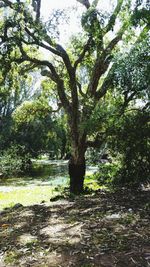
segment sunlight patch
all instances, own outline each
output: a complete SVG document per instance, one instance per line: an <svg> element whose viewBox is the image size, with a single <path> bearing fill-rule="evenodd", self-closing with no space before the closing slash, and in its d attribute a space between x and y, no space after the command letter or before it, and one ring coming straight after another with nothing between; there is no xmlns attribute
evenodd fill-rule
<svg viewBox="0 0 150 267"><path fill-rule="evenodd" d="M22 210L19 215L21 217L27 217L34 216L34 212L30 210L25 210L27 211L23 210Z"/></svg>
<svg viewBox="0 0 150 267"><path fill-rule="evenodd" d="M48 226L48 227L43 228L40 232L40 234L44 234L48 236L49 236L49 240L57 242L57 241L66 242L72 244L74 244L80 242L81 236L81 230L82 224L76 224L70 225L62 223L54 223L53 221L53 224Z"/></svg>
<svg viewBox="0 0 150 267"><path fill-rule="evenodd" d="M116 213L108 215L105 217L107 220L118 219L119 219L123 216L119 213Z"/></svg>
<svg viewBox="0 0 150 267"><path fill-rule="evenodd" d="M22 235L19 237L19 242L23 245L27 244L28 243L32 243L37 241L37 237L35 236L30 235L32 234L26 233Z"/></svg>

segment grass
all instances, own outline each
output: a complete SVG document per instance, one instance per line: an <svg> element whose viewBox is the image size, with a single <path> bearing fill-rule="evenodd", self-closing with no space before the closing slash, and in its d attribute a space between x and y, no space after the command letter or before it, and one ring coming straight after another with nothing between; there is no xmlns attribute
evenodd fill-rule
<svg viewBox="0 0 150 267"><path fill-rule="evenodd" d="M1 192L0 195L0 210L1 210L6 207L10 207L16 204L17 203L22 203L20 204L27 206L25 205L40 204L43 200L47 202L47 201L51 200L49 199L55 195L55 188L51 186L29 186L27 187L22 187L18 188L12 187L12 190L9 192Z"/></svg>
<svg viewBox="0 0 150 267"><path fill-rule="evenodd" d="M1 210L7 207L11 207L18 203L22 204L22 205L26 206L34 204L40 204L42 201L49 202L51 198L52 198L61 193L63 186L67 186L68 180L67 176L62 176L60 177L59 175L52 179L45 175L45 177L41 177L40 179L37 177L28 177L16 178L6 179L2 184L1 182L2 188L2 190L0 192L0 210ZM96 190L101 187L98 185L96 180L95 180L93 175L88 174L85 179L85 187L90 189L92 190ZM0 188L1 189L1 185Z"/></svg>
<svg viewBox="0 0 150 267"><path fill-rule="evenodd" d="M87 175L85 178L85 188L86 186L89 190L90 189L94 191L97 190L101 188L102 189L106 189L106 186L100 186L94 176L95 175Z"/></svg>
<svg viewBox="0 0 150 267"><path fill-rule="evenodd" d="M38 185L34 185L16 186L12 186L7 184L6 189L8 189L8 191L4 192L0 192L0 210L1 210L7 207L11 207L17 203L19 203L25 206L35 204L40 204L42 201L49 202L51 197L52 198L59 194L58 190L59 191L61 191L62 187L61 186L59 190L55 186L49 185L41 185L43 186ZM100 188L96 181L92 179L88 176L85 180L85 186L89 188L89 189L96 190Z"/></svg>
<svg viewBox="0 0 150 267"><path fill-rule="evenodd" d="M42 165L40 166L34 165L34 169L33 177L17 177L19 178L14 177L8 178L0 182L0 210L1 210L7 207L11 207L17 203L19 203L25 206L31 205L34 204L39 204L43 201L48 202L50 201L50 198L55 197L55 195L59 192L54 188L58 187L62 187L60 186L66 185L68 179L64 168L66 167L59 165L61 166ZM58 175L56 175L56 171L58 171ZM64 173L63 175L62 173L62 169Z"/></svg>

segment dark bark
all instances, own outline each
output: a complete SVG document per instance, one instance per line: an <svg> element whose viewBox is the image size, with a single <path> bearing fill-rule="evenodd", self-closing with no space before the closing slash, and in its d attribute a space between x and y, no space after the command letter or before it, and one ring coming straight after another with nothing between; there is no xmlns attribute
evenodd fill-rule
<svg viewBox="0 0 150 267"><path fill-rule="evenodd" d="M32 0L32 5L34 9L34 10L36 13L36 21L39 21L40 17L41 1L42 0Z"/></svg>
<svg viewBox="0 0 150 267"><path fill-rule="evenodd" d="M85 158L79 163L75 163L72 157L71 157L69 161L69 168L70 184L70 193L77 194L78 194L82 193L84 188L83 189L85 173L86 169Z"/></svg>

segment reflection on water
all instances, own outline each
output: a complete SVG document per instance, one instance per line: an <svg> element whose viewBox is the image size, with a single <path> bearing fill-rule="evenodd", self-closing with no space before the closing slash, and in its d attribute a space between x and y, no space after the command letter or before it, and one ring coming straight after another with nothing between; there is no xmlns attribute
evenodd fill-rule
<svg viewBox="0 0 150 267"><path fill-rule="evenodd" d="M10 207L18 203L22 203L20 204L25 205L39 204L43 201L49 204L50 199L57 194L56 188L59 186L66 186L69 182L67 161L49 161L42 160L38 161L33 161L33 169L31 175L26 177L17 177L19 178L14 177L7 179L0 179L0 211L6 207ZM91 174L96 171L96 167L87 167L86 175Z"/></svg>
<svg viewBox="0 0 150 267"><path fill-rule="evenodd" d="M64 184L65 185L67 183L68 173L67 161L60 161L40 160L33 160L33 168L30 174L30 176L18 177L14 177L0 180L0 191L4 191L4 185L5 187L7 186L7 190L11 190L8 186L12 187L15 186L15 187L19 186L30 186L28 187L35 186L44 186L46 185L51 186L49 185L55 186ZM14 189L12 188L11 188L12 191Z"/></svg>
<svg viewBox="0 0 150 267"><path fill-rule="evenodd" d="M34 176L38 178L47 178L45 179L56 178L58 176L66 176L68 171L67 164L68 166L68 161L64 161L58 160L60 161L52 160L54 161L48 160L35 160L37 161L33 161L33 169L32 174L33 178Z"/></svg>
<svg viewBox="0 0 150 267"><path fill-rule="evenodd" d="M0 180L0 191L2 192L6 192L11 191L18 188L25 187L44 186L53 186L66 185L68 181L68 161L60 160L33 160L33 168L31 173L30 176L19 177L17 178L14 177ZM90 175L96 172L98 167L94 167L88 166L86 172L86 174Z"/></svg>

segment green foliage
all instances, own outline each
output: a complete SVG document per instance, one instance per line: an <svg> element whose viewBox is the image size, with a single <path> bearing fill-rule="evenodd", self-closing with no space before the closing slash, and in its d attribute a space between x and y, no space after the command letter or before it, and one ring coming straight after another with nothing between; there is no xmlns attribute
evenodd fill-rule
<svg viewBox="0 0 150 267"><path fill-rule="evenodd" d="M11 64L11 68L10 70L6 70L6 73L3 72L3 69L1 69L0 74L1 78L0 83L1 84L0 89L0 150L2 150L7 149L10 145L10 144L14 142L14 133L12 115L13 112L16 108L19 105L26 99L32 98L32 88L31 90L32 79L31 74L26 74L22 73L21 75L22 70L19 65L15 64L17 63L13 63ZM5 68L5 63L4 66Z"/></svg>
<svg viewBox="0 0 150 267"><path fill-rule="evenodd" d="M102 45L103 31L103 27L104 27L107 20L109 16L109 14L105 12L105 14L103 11L103 13L99 10L93 5L84 13L83 13L81 21L82 26L85 31L86 32L87 32L89 36L92 36L93 41L92 45L96 50L96 47L100 49L100 48Z"/></svg>
<svg viewBox="0 0 150 267"><path fill-rule="evenodd" d="M141 99L139 98L144 98L148 99L150 97L149 92L150 92L149 87L150 81L149 72L150 68L149 55L149 50L150 46L149 43L149 39L146 35L146 34L142 37L146 38L139 43L138 43L128 51L125 53L124 51L116 56L114 62L115 60L115 67L114 84L117 88L118 92L124 95L125 101L127 101L135 97ZM134 97L130 98L132 94Z"/></svg>
<svg viewBox="0 0 150 267"><path fill-rule="evenodd" d="M52 110L49 103L47 98L41 96L37 100L31 101L26 101L15 110L13 114L15 134L15 138L16 142L20 144L25 146L27 151L33 156L31 157L36 157L41 154L46 152L49 153L50 157L56 157L56 158L64 156L66 143L66 132L64 128L62 119L56 118L52 114Z"/></svg>
<svg viewBox="0 0 150 267"><path fill-rule="evenodd" d="M119 162L115 162L113 163L108 163L104 164L104 163L99 164L99 169L97 174L95 174L95 179L97 179L97 180L100 185L104 185L111 186L114 182L115 181L118 174L119 168L120 170L120 166Z"/></svg>
<svg viewBox="0 0 150 267"><path fill-rule="evenodd" d="M115 185L138 186L142 183L147 183L150 178L150 151L149 134L150 130L149 119L148 111L144 110L135 110L128 112L119 118L112 121L112 126L108 130L107 146L110 150L111 155L113 155L115 161L107 166L104 165L100 171L99 177L101 182L110 182Z"/></svg>
<svg viewBox="0 0 150 267"><path fill-rule="evenodd" d="M7 149L9 147L12 140L14 136L13 133L13 124L12 120L10 116L8 116L2 117L1 115L0 122L0 151Z"/></svg>
<svg viewBox="0 0 150 267"><path fill-rule="evenodd" d="M2 71L0 71L0 75L2 75L1 85L0 88L0 113L1 117L4 117L12 115L11 114L17 106L21 104L24 100L30 97L31 99L32 95L31 88L32 79L31 75L25 74L27 75L21 75L21 68L15 64L12 64L11 69L12 70L7 71L6 77Z"/></svg>
<svg viewBox="0 0 150 267"><path fill-rule="evenodd" d="M122 166L118 173L118 176L115 182L125 184L129 186L132 185L138 185L145 182L149 181L150 177L150 148L149 135L150 129L148 112L142 111L144 112L140 112L128 114L128 116L125 116L121 121L121 125L116 128L116 134L114 138L112 138L112 143L111 143L113 150L114 150L122 155L122 159L121 162Z"/></svg>
<svg viewBox="0 0 150 267"><path fill-rule="evenodd" d="M46 99L38 99L34 101L27 101L23 102L21 106L20 106L14 111L13 116L14 119L18 127L21 123L21 126L24 122L25 123L27 124L31 122L31 123L36 119L34 118L40 119L44 118L48 115L50 115L51 109Z"/></svg>
<svg viewBox="0 0 150 267"><path fill-rule="evenodd" d="M133 25L135 25L136 26L140 21L141 25L146 22L148 25L150 22L150 18L149 13L150 9L149 0L144 1L142 0L137 0L136 3L136 7L132 17L132 21Z"/></svg>
<svg viewBox="0 0 150 267"><path fill-rule="evenodd" d="M11 147L6 150L1 154L0 161L0 172L3 177L5 177L22 174L30 169L30 155L25 153L25 147L20 146L16 145L12 145Z"/></svg>
<svg viewBox="0 0 150 267"><path fill-rule="evenodd" d="M48 133L52 124L51 113L51 109L48 104L47 101L36 100L34 101L29 101L23 102L23 104L16 109L13 114L13 118L15 125L15 138L17 142L18 143L25 146L27 151L34 157L35 156L36 156L43 151L45 147L45 143L48 137Z"/></svg>
<svg viewBox="0 0 150 267"><path fill-rule="evenodd" d="M149 112L148 108L149 106L148 102L149 96L149 56L148 58L149 44L147 36L143 41L138 43L129 51L121 55L117 59L115 73L115 85L116 89L114 91L115 100L121 98L117 105L111 105L116 106L116 110L112 110L113 116L109 117L107 126L108 144L111 148L113 154L117 157L119 156L120 168L113 183L119 184L134 185L139 185L146 182L150 179L150 175L149 171L150 167L149 162L150 157L149 150Z"/></svg>
<svg viewBox="0 0 150 267"><path fill-rule="evenodd" d="M1 46L0 62L2 78L4 82L3 88L0 92L3 98L1 112L3 116L13 113L14 124L12 141L23 145L34 158L46 150L55 152L55 156L64 155L68 130L64 129L63 121L65 112L66 117L65 126L69 128L70 134L72 159L75 164L82 163L88 146L99 147L107 142L111 143L118 136L118 144L115 149L122 157L122 166L126 165L131 170L133 166L127 162L127 158L132 154L132 159L136 158L135 163L138 160L133 152L140 150L137 142L136 149L132 148L128 156L126 149L133 140L126 137L126 144L121 137L123 124L124 134L126 130L126 120L124 114L129 106L135 108L136 100L146 100L149 95L149 67L148 56L149 41L146 37L149 26L147 7L145 12L141 0L135 7L130 0L119 0L110 15L99 10L98 1L89 2L78 1L86 7L86 11L79 16L83 31L80 35L72 37L71 43L66 49L58 43L59 35L59 26L65 15L64 11L56 10L45 24L40 15L40 10L35 10L35 1L12 2L2 0L2 10L8 12L2 16L2 20L0 24ZM42 76L46 76L46 80L42 84L43 93L35 99L31 98L22 104L20 100L22 93L22 84L18 83L19 75L24 75L34 69L36 72L40 71ZM115 170L109 166L107 170L101 170L107 181L110 179L110 174L115 175ZM133 116L127 123L128 130L135 139L136 128L132 134L132 125L135 125ZM51 105L57 108L63 108L57 119L52 113ZM49 53L49 57L41 54L44 48ZM139 30L132 35L133 31L133 23ZM126 49L122 51L125 40L126 42ZM6 115L3 110L7 110ZM141 33L139 37L137 32ZM134 180L138 180L137 176ZM128 128L131 124L131 129Z"/></svg>

